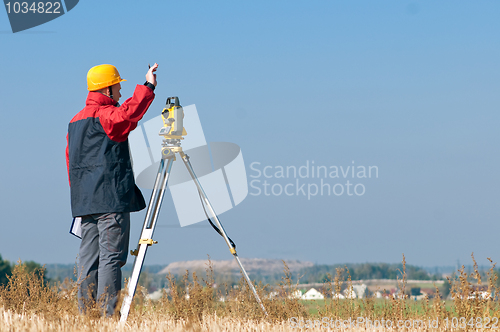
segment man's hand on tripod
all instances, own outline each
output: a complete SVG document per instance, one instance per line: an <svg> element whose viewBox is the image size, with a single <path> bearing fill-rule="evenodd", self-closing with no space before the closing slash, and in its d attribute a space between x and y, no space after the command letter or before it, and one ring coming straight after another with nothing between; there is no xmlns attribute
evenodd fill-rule
<svg viewBox="0 0 500 332"><path fill-rule="evenodd" d="M156 87L157 83L156 78L156 74L153 73L157 70L159 64L155 63L154 66L150 67L146 75L146 81L152 84Z"/></svg>

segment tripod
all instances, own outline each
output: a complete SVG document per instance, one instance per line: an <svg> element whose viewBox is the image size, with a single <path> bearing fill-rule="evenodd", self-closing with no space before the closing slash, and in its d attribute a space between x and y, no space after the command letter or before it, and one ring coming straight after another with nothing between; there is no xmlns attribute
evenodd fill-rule
<svg viewBox="0 0 500 332"><path fill-rule="evenodd" d="M165 137L162 146L162 156L147 211L143 227L137 249L131 252L132 255L136 256L132 272L127 289L127 294L124 298L120 312L121 314L120 322L125 322L128 316L148 247L158 242L152 239L164 194L166 190L173 162L176 160L176 154L179 154L197 189L203 205L207 207L212 217L216 224L216 226L207 218L214 228L224 239L231 253L237 262L243 275L265 315L268 315L256 291L237 254L234 242L228 237L222 225L198 179L189 160L189 156L184 153L181 146L182 136L187 134L182 125L183 112L177 97L171 97L167 99L167 106L162 113L162 116L168 112L168 118L163 117L164 125L161 129L159 134Z"/></svg>

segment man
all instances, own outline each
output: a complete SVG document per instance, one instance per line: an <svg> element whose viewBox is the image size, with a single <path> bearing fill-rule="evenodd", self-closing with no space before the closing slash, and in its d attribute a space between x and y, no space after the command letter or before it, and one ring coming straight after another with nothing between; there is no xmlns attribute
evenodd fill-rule
<svg viewBox="0 0 500 332"><path fill-rule="evenodd" d="M146 83L136 86L133 96L127 100L120 106L118 102L121 96L120 91L123 80L113 65L101 65L91 68L87 75L88 94L85 107L71 120L68 129L66 156L71 190L71 204L73 217L81 217L81 231L82 239L79 254L79 262L78 266L80 287L78 293L80 311L84 312L97 301L103 314L110 316L114 314L117 301L117 294L121 287L121 268L126 262L128 251L130 224L130 212L142 210L146 206L143 196L135 184L128 142L128 136L147 111L155 96L153 92L157 84L155 71L159 65L155 64L146 74Z"/></svg>

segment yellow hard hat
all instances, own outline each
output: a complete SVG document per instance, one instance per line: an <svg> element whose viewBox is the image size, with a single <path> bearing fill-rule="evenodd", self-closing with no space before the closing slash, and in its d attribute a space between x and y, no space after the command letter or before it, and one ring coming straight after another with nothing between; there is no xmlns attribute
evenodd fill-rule
<svg viewBox="0 0 500 332"><path fill-rule="evenodd" d="M87 77L87 83L89 91L95 91L127 80L121 78L115 66L107 64L103 64L91 68L88 72Z"/></svg>

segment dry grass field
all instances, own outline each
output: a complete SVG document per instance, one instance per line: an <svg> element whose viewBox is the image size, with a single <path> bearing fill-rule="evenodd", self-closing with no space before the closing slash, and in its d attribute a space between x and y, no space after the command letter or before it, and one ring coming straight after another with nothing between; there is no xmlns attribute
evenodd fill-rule
<svg viewBox="0 0 500 332"><path fill-rule="evenodd" d="M289 271L285 265L282 281L276 288L266 285L256 285L269 315L265 317L245 283L241 280L237 288L213 287L213 270L209 267L205 276L201 278L195 274L186 274L181 281L169 276L170 292L157 301L146 300L144 289L138 290L128 321L125 325L120 325L117 318L100 318L98 305L85 315L79 314L76 299L77 283L69 281L50 287L43 281L43 277L35 273L28 273L22 263L16 266L6 286L0 288L0 331L295 331L299 330L318 331L333 330L354 331L377 330L492 330L500 328L499 292L493 262L490 270L482 277L474 260L475 270L469 274L463 268L458 271L456 277L450 279L453 302L447 306L438 293L435 298L418 301L408 300L404 295L383 300L371 298L357 299L339 299L330 297L313 311L300 300L292 296L294 289ZM351 283L348 272L338 268L337 274L331 277L323 290L325 294L339 293L342 287L350 287ZM483 277L487 278L488 291L480 296L474 292L474 284L483 284ZM400 294L405 294L406 282L404 256L402 278L397 281ZM347 274L347 281L341 278Z"/></svg>

